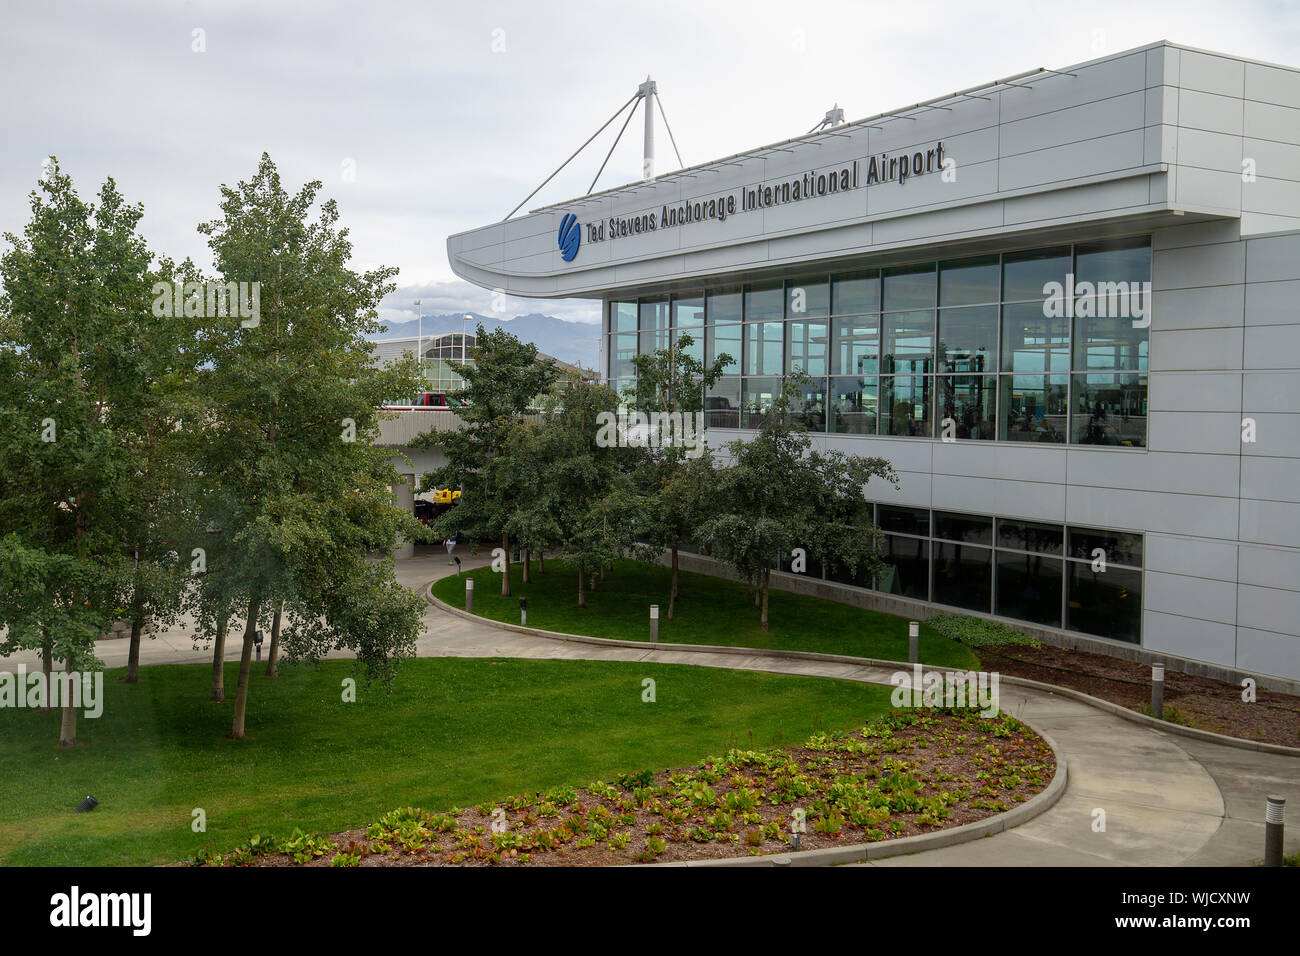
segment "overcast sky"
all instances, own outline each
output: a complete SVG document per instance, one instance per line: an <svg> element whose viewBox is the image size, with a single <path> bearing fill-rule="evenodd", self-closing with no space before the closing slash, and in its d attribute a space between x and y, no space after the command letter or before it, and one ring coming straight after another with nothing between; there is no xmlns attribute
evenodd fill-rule
<svg viewBox="0 0 1300 956"><path fill-rule="evenodd" d="M491 311L490 293L455 279L446 260L446 235L501 219L653 75L684 162L690 165L807 132L837 102L852 120L1037 67L1057 68L1162 39L1288 65L1300 65L1300 2L1207 2L944 2L638 2L289 2L285 0L80 0L7 0L0 35L4 146L0 153L0 231L21 231L44 156L56 154L86 199L111 174L129 199L144 204L143 229L153 250L210 266L209 251L194 226L218 215L218 185L252 177L262 150L270 153L289 189L319 178L351 230L356 268L397 265L399 290L384 304L386 320L415 317L411 299L422 298L424 312ZM616 123L524 209L585 194L616 133ZM640 177L640 117L634 120L596 188L614 186ZM508 313L539 311L588 322L599 319L592 302L514 299ZM676 166L662 125L657 136L660 172Z"/></svg>

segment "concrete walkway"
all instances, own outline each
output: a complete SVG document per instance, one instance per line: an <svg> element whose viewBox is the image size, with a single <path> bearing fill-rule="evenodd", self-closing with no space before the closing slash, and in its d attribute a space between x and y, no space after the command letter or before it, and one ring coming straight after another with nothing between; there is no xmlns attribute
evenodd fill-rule
<svg viewBox="0 0 1300 956"><path fill-rule="evenodd" d="M873 866L946 865L996 866L1249 865L1262 857L1264 796L1278 792L1287 798L1293 821L1300 815L1300 757L1261 753L1193 740L1138 725L1080 702L1045 692L1003 684L1001 708L1051 736L1065 756L1069 770L1068 788L1060 800L1042 815L1014 829L967 844L860 864ZM423 614L424 631L416 650L420 657L500 657L648 661L783 673L887 684L891 670L874 666L686 651L667 645L627 648L562 641L505 631L487 622L467 620L429 606ZM193 649L189 628L180 628L143 643L141 664L210 662L210 652ZM428 551L397 563L397 579L418 593L431 581L454 573L442 551ZM98 654L110 667L126 665L127 641L101 641ZM1288 828L1286 853L1300 851L1300 822ZM0 660L0 667L11 669L20 660L39 667L34 654ZM488 557L463 555L464 569L484 566ZM229 641L227 659L238 659L239 639Z"/></svg>

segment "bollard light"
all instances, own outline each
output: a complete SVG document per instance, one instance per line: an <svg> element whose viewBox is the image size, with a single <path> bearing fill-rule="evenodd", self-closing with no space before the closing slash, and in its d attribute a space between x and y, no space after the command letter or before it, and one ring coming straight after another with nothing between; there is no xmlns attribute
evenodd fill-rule
<svg viewBox="0 0 1300 956"><path fill-rule="evenodd" d="M527 607L527 601L526 597L521 597L519 600L519 604L521 615L521 626L526 625Z"/></svg>
<svg viewBox="0 0 1300 956"><path fill-rule="evenodd" d="M473 613L474 582L474 578L467 578L465 584L465 606L467 611Z"/></svg>
<svg viewBox="0 0 1300 956"><path fill-rule="evenodd" d="M1153 663L1152 671L1151 710L1154 717L1163 720L1163 693L1165 673L1165 665L1161 663Z"/></svg>
<svg viewBox="0 0 1300 956"><path fill-rule="evenodd" d="M919 663L919 622L915 621L910 621L908 627L909 644L908 659L908 663Z"/></svg>
<svg viewBox="0 0 1300 956"><path fill-rule="evenodd" d="M793 851L799 851L801 848L801 833L796 831L792 834L791 845Z"/></svg>
<svg viewBox="0 0 1300 956"><path fill-rule="evenodd" d="M650 638L651 642L658 643L659 625L659 605L650 605Z"/></svg>
<svg viewBox="0 0 1300 956"><path fill-rule="evenodd" d="M457 556L453 556L453 558L456 568L457 575L459 576L461 572L461 559Z"/></svg>
<svg viewBox="0 0 1300 956"><path fill-rule="evenodd" d="M75 808L74 812L82 813L91 811L98 805L98 801L92 795L87 795L85 799Z"/></svg>
<svg viewBox="0 0 1300 956"><path fill-rule="evenodd" d="M260 661L261 657L260 657L263 640L263 632L259 629L255 631L253 641L254 640L256 660Z"/></svg>
<svg viewBox="0 0 1300 956"><path fill-rule="evenodd" d="M1280 795L1268 795L1266 803L1265 836L1265 851L1264 866L1279 867L1283 865L1284 819L1285 798Z"/></svg>

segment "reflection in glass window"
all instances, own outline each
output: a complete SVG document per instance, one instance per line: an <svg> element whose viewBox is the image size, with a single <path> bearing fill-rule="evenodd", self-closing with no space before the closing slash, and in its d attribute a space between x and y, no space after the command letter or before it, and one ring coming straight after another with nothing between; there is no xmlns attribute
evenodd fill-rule
<svg viewBox="0 0 1300 956"><path fill-rule="evenodd" d="M998 303L999 299L1000 260L997 254L943 262L939 263L939 306L948 306Z"/></svg>
<svg viewBox="0 0 1300 956"><path fill-rule="evenodd" d="M885 531L915 535L926 536L930 535L930 512L926 509L887 505L880 505L878 519L878 526Z"/></svg>
<svg viewBox="0 0 1300 956"><path fill-rule="evenodd" d="M1070 247L1052 248L1005 254L1003 258L1003 276L1002 301L1007 302L1044 299L1047 295L1044 287L1053 282L1065 285L1067 275L1072 268Z"/></svg>
<svg viewBox="0 0 1300 956"><path fill-rule="evenodd" d="M999 440L1062 443L1066 441L1067 377L1063 375L1001 375L998 401Z"/></svg>
<svg viewBox="0 0 1300 956"><path fill-rule="evenodd" d="M689 328L680 330L674 330L674 348L689 356L698 362L703 362L704 356L704 346L705 330L701 328Z"/></svg>
<svg viewBox="0 0 1300 956"><path fill-rule="evenodd" d="M988 306L939 310L938 361L940 371L983 373L995 371L998 345L998 306Z"/></svg>
<svg viewBox="0 0 1300 956"><path fill-rule="evenodd" d="M727 367L728 373L740 373L741 345L741 325L711 326L707 328L706 363L709 368L717 364L720 356L729 356L731 361Z"/></svg>
<svg viewBox="0 0 1300 956"><path fill-rule="evenodd" d="M611 306L611 331L616 333L621 332L636 332L638 328L638 308L636 302L613 302Z"/></svg>
<svg viewBox="0 0 1300 956"><path fill-rule="evenodd" d="M650 354L657 350L669 348L670 340L669 330L670 326L669 302L665 299L656 301L643 301L640 305L640 354Z"/></svg>
<svg viewBox="0 0 1300 956"><path fill-rule="evenodd" d="M1151 280L1151 250L1148 236L1076 245L1075 283L1122 282L1139 285Z"/></svg>
<svg viewBox="0 0 1300 956"><path fill-rule="evenodd" d="M1063 314L1059 316L1049 315L1040 303L1003 306L1002 358L1001 365L1002 371L1029 372L1068 371L1069 361L1068 347L1069 321Z"/></svg>
<svg viewBox="0 0 1300 956"><path fill-rule="evenodd" d="M1101 549L1106 563L1132 566L1138 568L1143 567L1143 540L1141 534L1129 533L1081 527L1071 527L1067 529L1068 541L1068 552L1071 557L1085 559L1091 562L1095 558L1094 549Z"/></svg>
<svg viewBox="0 0 1300 956"><path fill-rule="evenodd" d="M999 551L997 557L995 599L995 614L1040 624L1060 627L1061 613L1063 563L1060 558L1051 558L1036 554L1023 554Z"/></svg>
<svg viewBox="0 0 1300 956"><path fill-rule="evenodd" d="M900 436L931 437L931 391L933 378L929 376L881 376L880 382L882 411L881 422L881 434Z"/></svg>
<svg viewBox="0 0 1300 956"><path fill-rule="evenodd" d="M1063 530L1061 525L1005 519L999 519L997 523L997 543L999 548L1009 548L1046 554L1057 555L1062 554L1063 542Z"/></svg>
<svg viewBox="0 0 1300 956"><path fill-rule="evenodd" d="M778 320L784 318L784 288L782 282L748 285L745 290L745 321L753 321L774 319Z"/></svg>
<svg viewBox="0 0 1300 956"><path fill-rule="evenodd" d="M1143 373L1114 373L1107 374L1076 375L1073 382L1074 406L1071 418L1072 441L1083 444L1144 447L1147 430L1147 376Z"/></svg>
<svg viewBox="0 0 1300 956"><path fill-rule="evenodd" d="M883 275L883 310L892 311L924 309L932 309L936 303L937 275L935 262L925 264L884 269Z"/></svg>
<svg viewBox="0 0 1300 956"><path fill-rule="evenodd" d="M827 393L825 378L814 378L812 382L800 386L798 395L794 400L791 407L791 419L812 432L825 432L827 427L826 406Z"/></svg>
<svg viewBox="0 0 1300 956"><path fill-rule="evenodd" d="M937 541L933 545L933 602L989 613L991 609L992 570L992 549L965 544Z"/></svg>
<svg viewBox="0 0 1300 956"><path fill-rule="evenodd" d="M828 323L826 319L792 321L788 323L790 334L790 344L786 370L792 372L799 369L813 376L822 376L827 374L828 334Z"/></svg>
<svg viewBox="0 0 1300 956"><path fill-rule="evenodd" d="M877 272L873 270L869 272L836 276L833 282L833 315L852 315L879 311L880 301L880 280Z"/></svg>
<svg viewBox="0 0 1300 956"><path fill-rule="evenodd" d="M833 319L833 374L862 375L878 371L879 351L879 316L839 318Z"/></svg>
<svg viewBox="0 0 1300 956"><path fill-rule="evenodd" d="M884 313L882 326L883 332L882 372L902 374L925 374L931 371L934 342L934 310L899 313Z"/></svg>
<svg viewBox="0 0 1300 956"><path fill-rule="evenodd" d="M1074 370L1081 371L1100 369L1111 370L1146 371L1148 356L1148 328L1134 325L1135 318L1130 297L1124 296L1113 299L1095 298L1079 299L1074 319ZM1142 316L1136 316L1138 322L1146 321Z"/></svg>
<svg viewBox="0 0 1300 956"><path fill-rule="evenodd" d="M920 600L928 600L930 541L885 534L882 555L885 566L876 580L876 590Z"/></svg>
<svg viewBox="0 0 1300 956"><path fill-rule="evenodd" d="M626 378L635 376L635 368L633 364L633 359L637 352L638 335L634 332L628 334L614 335L610 337L609 358L609 378L614 379Z"/></svg>
<svg viewBox="0 0 1300 956"><path fill-rule="evenodd" d="M993 532L993 517L986 516L934 511L934 537L943 539L974 544L991 545Z"/></svg>
<svg viewBox="0 0 1300 956"><path fill-rule="evenodd" d="M997 388L997 376L959 375L936 377L939 394L940 414L939 433L941 438L951 434L958 439L969 440L993 440L996 436L996 424L995 407ZM948 424L947 420L952 420L951 432Z"/></svg>
<svg viewBox="0 0 1300 956"><path fill-rule="evenodd" d="M786 294L786 315L790 318L803 318L826 317L829 313L829 289L826 280L793 281L787 283Z"/></svg>
<svg viewBox="0 0 1300 956"><path fill-rule="evenodd" d="M871 435L876 433L877 411L877 389L875 376L865 377L836 377L831 380L830 430L837 433Z"/></svg>
<svg viewBox="0 0 1300 956"><path fill-rule="evenodd" d="M707 320L709 324L739 323L742 319L742 310L743 298L738 286L712 290L707 296Z"/></svg>
<svg viewBox="0 0 1300 956"><path fill-rule="evenodd" d="M781 388L782 382L781 377L765 377L757 378L747 377L743 379L741 428L760 428L766 420L767 415Z"/></svg>
<svg viewBox="0 0 1300 956"><path fill-rule="evenodd" d="M1069 561L1067 565L1067 600L1065 625L1068 629L1136 644L1140 641L1142 575L1141 571L1109 566L1103 571L1093 571L1091 562Z"/></svg>
<svg viewBox="0 0 1300 956"><path fill-rule="evenodd" d="M780 374L784 371L782 362L784 323L779 321L773 322L747 323L743 326L745 341L745 366L744 371L746 375L765 375Z"/></svg>
<svg viewBox="0 0 1300 956"><path fill-rule="evenodd" d="M705 401L706 423L707 427L730 428L738 428L740 424L740 413L741 379L737 376L723 376L707 392Z"/></svg>
<svg viewBox="0 0 1300 956"><path fill-rule="evenodd" d="M672 302L672 323L674 327L679 329L690 328L701 328L704 324L704 298L700 296L687 298L674 298Z"/></svg>

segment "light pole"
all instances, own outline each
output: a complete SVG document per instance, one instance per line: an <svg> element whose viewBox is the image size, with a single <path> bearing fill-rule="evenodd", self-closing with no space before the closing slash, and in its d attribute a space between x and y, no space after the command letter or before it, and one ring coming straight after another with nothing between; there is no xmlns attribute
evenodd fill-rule
<svg viewBox="0 0 1300 956"><path fill-rule="evenodd" d="M418 315L417 338L417 358L420 376L420 386L422 392L424 389L423 354L422 349L422 303L420 299L416 299L413 304L417 307Z"/></svg>

